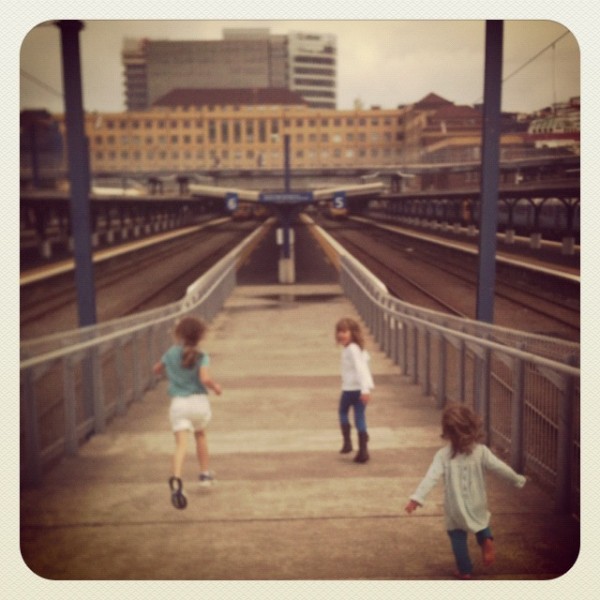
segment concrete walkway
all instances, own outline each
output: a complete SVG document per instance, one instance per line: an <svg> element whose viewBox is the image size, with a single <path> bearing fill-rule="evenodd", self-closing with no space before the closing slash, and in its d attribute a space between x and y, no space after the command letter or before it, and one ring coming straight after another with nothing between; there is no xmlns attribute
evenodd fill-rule
<svg viewBox="0 0 600 600"><path fill-rule="evenodd" d="M441 484L430 496L427 506L409 517L402 509L440 445L439 413L417 387L409 384L369 340L376 390L367 414L371 439L371 462L360 466L338 451L341 444L336 412L339 393L339 351L334 342L334 324L341 315L357 315L336 284L238 287L210 328L204 347L211 355L213 375L225 388L222 397L211 396L214 417L208 433L212 465L219 481L209 490L196 487L197 468L191 444L185 468L186 511L172 508L167 484L174 442L168 427L166 384L162 382L126 413L111 423L106 434L93 436L75 458L65 460L48 474L41 488L21 492L21 547L26 564L38 575L50 579L229 580L452 579L454 564L443 522ZM473 538L470 542L478 579L545 579L559 576L569 570L578 550L579 524L568 518L551 514L552 499L531 483L518 491L491 477L488 488L497 546L497 562L484 569Z"/></svg>

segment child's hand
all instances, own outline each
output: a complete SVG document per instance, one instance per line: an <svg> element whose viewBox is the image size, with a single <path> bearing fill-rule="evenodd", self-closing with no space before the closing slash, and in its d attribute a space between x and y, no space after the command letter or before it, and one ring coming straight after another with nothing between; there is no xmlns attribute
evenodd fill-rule
<svg viewBox="0 0 600 600"><path fill-rule="evenodd" d="M417 508L421 506L419 503L414 500L410 500L407 505L406 504L405 511L409 514L411 514Z"/></svg>
<svg viewBox="0 0 600 600"><path fill-rule="evenodd" d="M370 402L371 398L370 394L366 393L362 393L364 394L361 394L360 399L364 405L366 405Z"/></svg>
<svg viewBox="0 0 600 600"><path fill-rule="evenodd" d="M222 389L220 385L216 383L214 385L214 391L217 395L221 395L222 391Z"/></svg>

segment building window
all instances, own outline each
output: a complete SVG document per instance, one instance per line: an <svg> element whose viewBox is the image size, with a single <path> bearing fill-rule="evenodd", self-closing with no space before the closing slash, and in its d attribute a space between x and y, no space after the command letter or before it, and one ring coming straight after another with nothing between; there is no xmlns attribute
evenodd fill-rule
<svg viewBox="0 0 600 600"><path fill-rule="evenodd" d="M227 121L222 121L221 124L221 139L223 143L228 143L229 139L229 129L228 125L229 125Z"/></svg>
<svg viewBox="0 0 600 600"><path fill-rule="evenodd" d="M209 142L211 143L215 143L216 141L216 125L214 120L209 120L208 124L209 134Z"/></svg>
<svg viewBox="0 0 600 600"><path fill-rule="evenodd" d="M234 143L240 143L241 141L241 123L238 121L234 121L233 126L233 139Z"/></svg>
<svg viewBox="0 0 600 600"><path fill-rule="evenodd" d="M262 119L258 121L259 127L259 142L263 143L266 142L266 122Z"/></svg>

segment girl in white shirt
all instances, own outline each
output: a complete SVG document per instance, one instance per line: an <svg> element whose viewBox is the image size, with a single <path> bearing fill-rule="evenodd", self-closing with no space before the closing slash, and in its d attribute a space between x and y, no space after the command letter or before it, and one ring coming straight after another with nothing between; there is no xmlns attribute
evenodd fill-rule
<svg viewBox="0 0 600 600"><path fill-rule="evenodd" d="M442 438L449 440L449 444L437 452L424 478L404 509L410 514L419 506L423 506L425 497L442 477L445 487L444 500L445 522L459 571L454 574L461 579L471 579L473 568L468 551L467 540L468 530L474 533L481 548L484 566L490 566L495 561L495 551L492 534L489 525L491 515L488 510L484 476L486 471L491 471L520 488L524 486L526 479L494 455L487 446L479 443L483 437L480 419L467 405L451 404L444 410L442 417Z"/></svg>
<svg viewBox="0 0 600 600"><path fill-rule="evenodd" d="M355 424L358 433L359 451L353 460L358 463L366 463L369 459L367 444L369 439L367 431L365 415L366 406L370 400L370 393L374 386L372 377L368 366L369 356L364 349L364 340L360 326L357 321L351 318L342 318L337 322L335 331L336 341L343 346L341 357L341 368L342 390L339 406L339 418L344 442L340 452L345 454L352 452L351 429L348 415L351 407L353 408Z"/></svg>

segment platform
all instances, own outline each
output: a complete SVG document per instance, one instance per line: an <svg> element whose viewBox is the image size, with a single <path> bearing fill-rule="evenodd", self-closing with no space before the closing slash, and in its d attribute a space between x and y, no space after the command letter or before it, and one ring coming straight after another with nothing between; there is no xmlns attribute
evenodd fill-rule
<svg viewBox="0 0 600 600"><path fill-rule="evenodd" d="M186 460L184 482L189 504L182 512L172 508L167 483L174 443L168 424L166 382L162 381L122 417L115 418L106 433L92 437L75 458L64 460L46 476L41 488L21 491L22 554L30 568L41 577L62 580L365 580L452 580L453 560L443 522L441 485L431 493L427 506L410 516L402 510L440 444L439 412L418 386L410 385L367 336L376 388L368 413L371 461L360 465L338 452L341 442L336 413L339 391L339 350L334 341L334 325L339 316L356 314L336 283L300 284L292 285L239 285L211 326L203 347L211 354L213 376L225 388L222 397L211 396L213 415L208 438L217 483L209 490L196 487L197 469L192 445ZM553 579L568 571L578 551L579 523L551 513L552 499L532 483L518 491L491 477L488 490L497 550L497 563L484 569L473 538L470 542L478 580ZM449 584L440 582L427 589L443 591Z"/></svg>

